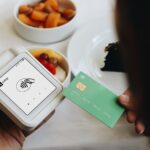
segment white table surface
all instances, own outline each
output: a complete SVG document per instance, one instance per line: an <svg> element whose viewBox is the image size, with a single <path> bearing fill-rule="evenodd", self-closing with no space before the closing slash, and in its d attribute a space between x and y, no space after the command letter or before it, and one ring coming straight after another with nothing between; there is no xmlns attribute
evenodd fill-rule
<svg viewBox="0 0 150 150"><path fill-rule="evenodd" d="M52 118L38 130L27 138L24 146L24 150L131 150L146 150L150 149L150 142L148 138L141 136L136 135L134 131L133 126L127 123L123 116L114 129L110 129L82 110L78 107L67 100L66 100L57 108L56 112ZM0 0L0 51L8 48L20 45L27 47L39 46L50 47L63 53L66 54L67 44L68 46L69 39L66 40L59 43L43 45L26 41L19 37L15 32L13 26L13 9L18 0ZM94 18L107 17L112 19L112 0L73 0L76 2L78 9L78 28L84 23L92 21Z"/></svg>

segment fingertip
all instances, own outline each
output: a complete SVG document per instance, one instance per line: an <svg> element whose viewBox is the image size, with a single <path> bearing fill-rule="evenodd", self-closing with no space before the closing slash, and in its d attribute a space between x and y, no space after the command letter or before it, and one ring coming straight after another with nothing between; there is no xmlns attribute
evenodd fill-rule
<svg viewBox="0 0 150 150"><path fill-rule="evenodd" d="M124 106L128 105L130 99L128 95L121 95L119 98L119 103Z"/></svg>
<svg viewBox="0 0 150 150"><path fill-rule="evenodd" d="M140 135L144 133L145 129L145 127L143 123L144 122L138 121L135 123L135 129L138 135L139 133Z"/></svg>

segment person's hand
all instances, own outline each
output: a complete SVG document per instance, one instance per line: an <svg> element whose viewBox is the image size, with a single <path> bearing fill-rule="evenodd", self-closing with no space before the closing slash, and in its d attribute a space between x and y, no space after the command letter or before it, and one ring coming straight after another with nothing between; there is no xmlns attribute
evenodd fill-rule
<svg viewBox="0 0 150 150"><path fill-rule="evenodd" d="M0 111L0 150L21 150L26 137L32 133L36 130L48 120L54 113L54 111L50 114L49 115L37 128L29 132L23 131L12 122L4 113Z"/></svg>
<svg viewBox="0 0 150 150"><path fill-rule="evenodd" d="M145 130L145 127L141 119L137 114L138 110L138 105L136 101L134 99L130 91L131 90L128 90L124 92L123 95L122 94L119 98L119 103L124 107L125 107L127 115L127 121L130 123L134 123L135 127L135 131L139 134L143 134Z"/></svg>

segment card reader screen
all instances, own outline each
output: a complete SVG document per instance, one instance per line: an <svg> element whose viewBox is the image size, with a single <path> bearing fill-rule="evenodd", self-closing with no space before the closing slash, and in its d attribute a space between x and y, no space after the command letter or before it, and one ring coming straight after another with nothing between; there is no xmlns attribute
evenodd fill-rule
<svg viewBox="0 0 150 150"><path fill-rule="evenodd" d="M32 65L29 61L24 58L22 58L19 62L3 75L0 79L0 90L12 101L27 115L28 115L41 103L53 92L54 92L56 88L42 73L33 66Z"/></svg>

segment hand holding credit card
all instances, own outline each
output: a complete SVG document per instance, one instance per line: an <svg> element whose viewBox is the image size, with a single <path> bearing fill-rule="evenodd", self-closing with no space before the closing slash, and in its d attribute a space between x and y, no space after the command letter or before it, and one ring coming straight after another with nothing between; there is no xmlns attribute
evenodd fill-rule
<svg viewBox="0 0 150 150"><path fill-rule="evenodd" d="M83 72L80 72L68 87L64 89L63 93L64 95L65 96L74 103L76 104L83 109L88 112L99 120L101 121L109 127L113 128L121 116L124 111L124 107L123 109L117 102L117 96L109 90L99 83L94 80Z"/></svg>

